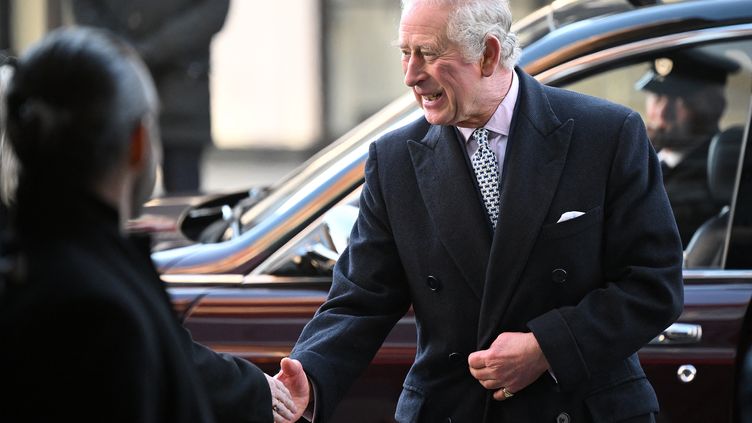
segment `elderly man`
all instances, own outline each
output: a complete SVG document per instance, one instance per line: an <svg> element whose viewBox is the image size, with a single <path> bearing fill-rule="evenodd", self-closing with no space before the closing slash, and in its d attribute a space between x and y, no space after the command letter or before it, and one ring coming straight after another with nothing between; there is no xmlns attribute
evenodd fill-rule
<svg viewBox="0 0 752 423"><path fill-rule="evenodd" d="M597 99L541 85L514 65L519 53L506 0L413 0L404 3L399 34L405 80L426 116L371 144L359 214L348 248L337 264L328 299L302 333L290 359L283 360L281 378L301 405L306 401L315 421L326 421L350 385L369 362L396 321L412 306L416 317L418 335L417 354L396 408L397 422L651 422L659 408L657 398L638 361L636 352L677 317L682 308L681 243L661 180L660 167L639 115L626 108Z"/></svg>

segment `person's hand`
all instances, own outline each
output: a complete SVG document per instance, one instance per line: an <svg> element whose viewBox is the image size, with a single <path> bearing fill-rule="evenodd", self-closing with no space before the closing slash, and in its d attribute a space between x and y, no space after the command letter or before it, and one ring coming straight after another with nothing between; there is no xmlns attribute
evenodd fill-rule
<svg viewBox="0 0 752 423"><path fill-rule="evenodd" d="M283 358L280 363L281 370L275 377L278 381L282 382L289 392L293 402L297 410L290 422L295 422L301 417L308 407L311 395L311 388L307 377L301 363L297 360L287 358Z"/></svg>
<svg viewBox="0 0 752 423"><path fill-rule="evenodd" d="M469 355L468 360L471 374L487 389L495 391L493 397L500 401L509 398L532 383L544 372L548 369L549 365L533 333L524 333L508 332L500 334L487 350L478 351Z"/></svg>
<svg viewBox="0 0 752 423"><path fill-rule="evenodd" d="M284 423L291 422L297 412L295 405L288 390L282 382L268 375L265 375L271 391L273 416L275 423Z"/></svg>

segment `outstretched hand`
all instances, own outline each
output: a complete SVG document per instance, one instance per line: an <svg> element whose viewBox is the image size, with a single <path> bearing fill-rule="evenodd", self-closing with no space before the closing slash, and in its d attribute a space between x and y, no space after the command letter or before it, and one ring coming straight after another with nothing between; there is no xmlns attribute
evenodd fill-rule
<svg viewBox="0 0 752 423"><path fill-rule="evenodd" d="M286 423L294 420L293 419L297 413L297 409L288 390L282 382L267 375L265 375L271 391L273 416L275 423Z"/></svg>
<svg viewBox="0 0 752 423"><path fill-rule="evenodd" d="M303 415L309 404L311 393L311 388L307 377L301 363L297 360L287 358L283 358L280 363L281 371L274 377L279 381L287 388L294 405L297 410L291 418L281 421L284 423L291 422L295 422ZM277 422L275 412L275 423Z"/></svg>

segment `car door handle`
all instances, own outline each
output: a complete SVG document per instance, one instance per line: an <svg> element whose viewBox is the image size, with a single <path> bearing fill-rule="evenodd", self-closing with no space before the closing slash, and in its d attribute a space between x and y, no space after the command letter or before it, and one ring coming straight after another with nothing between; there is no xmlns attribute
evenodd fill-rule
<svg viewBox="0 0 752 423"><path fill-rule="evenodd" d="M698 324L674 323L666 329L649 343L651 345L673 345L697 343L701 341L702 335L702 327Z"/></svg>

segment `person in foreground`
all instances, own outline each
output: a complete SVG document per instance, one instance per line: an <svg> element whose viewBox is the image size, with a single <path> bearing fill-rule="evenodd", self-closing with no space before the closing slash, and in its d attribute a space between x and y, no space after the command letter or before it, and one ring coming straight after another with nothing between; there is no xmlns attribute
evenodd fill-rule
<svg viewBox="0 0 752 423"><path fill-rule="evenodd" d="M681 244L661 178L660 166L638 113L606 101L541 85L515 65L519 53L506 0L405 0L398 34L405 78L425 116L371 144L358 216L348 247L336 265L329 297L306 327L278 376L315 421L326 422L354 379L364 370L395 323L413 306L418 334L416 359L405 380L394 418L399 422L652 422L659 409L657 398L638 361L637 351L679 317L683 304Z"/></svg>
<svg viewBox="0 0 752 423"><path fill-rule="evenodd" d="M0 281L0 372L6 392L0 400L0 421L38 421L207 422L216 421L272 422L275 407L278 421L296 411L284 386L245 361L216 353L192 341L187 331L181 327L161 282L150 261L148 238L129 239L122 232L127 219L137 215L153 189L159 139L156 128L157 99L152 80L135 52L108 32L84 28L70 28L51 32L18 60L2 100L8 145L4 141L3 162L13 156L19 170L10 227L12 241L2 248Z"/></svg>

